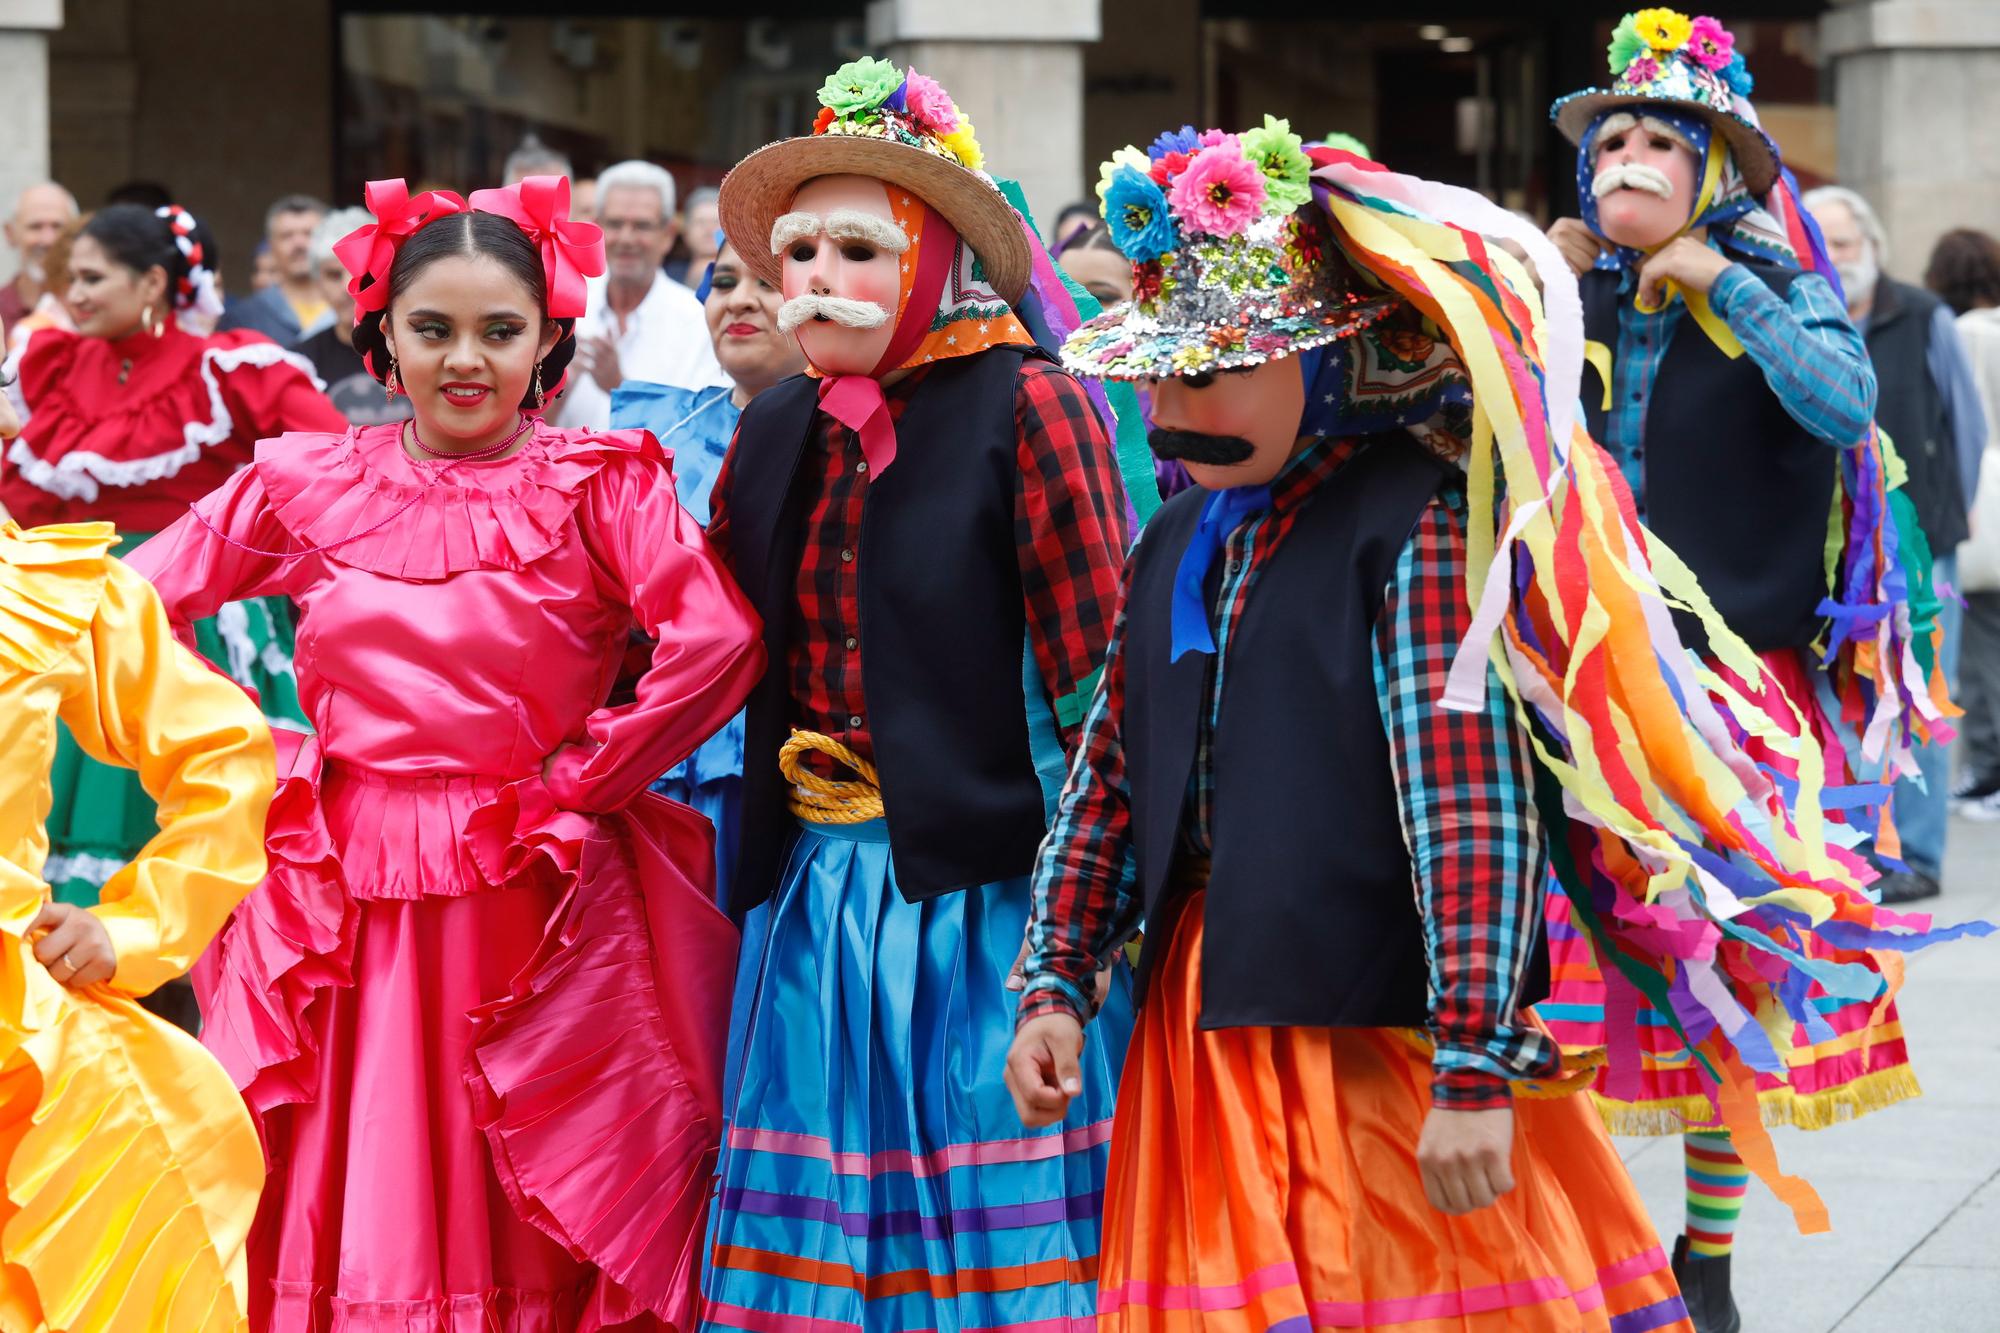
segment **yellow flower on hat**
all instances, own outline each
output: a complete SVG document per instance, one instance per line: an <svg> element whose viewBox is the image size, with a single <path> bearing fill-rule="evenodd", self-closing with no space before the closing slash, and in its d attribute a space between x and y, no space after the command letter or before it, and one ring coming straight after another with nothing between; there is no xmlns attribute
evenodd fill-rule
<svg viewBox="0 0 2000 1333"><path fill-rule="evenodd" d="M1692 31L1692 20L1684 14L1664 7L1642 9L1632 17L1639 36L1654 52L1665 54L1678 50L1688 41Z"/></svg>
<svg viewBox="0 0 2000 1333"><path fill-rule="evenodd" d="M983 153L976 140L973 123L961 114L956 129L949 134L940 136L939 141L947 147L966 168L977 171L983 168Z"/></svg>

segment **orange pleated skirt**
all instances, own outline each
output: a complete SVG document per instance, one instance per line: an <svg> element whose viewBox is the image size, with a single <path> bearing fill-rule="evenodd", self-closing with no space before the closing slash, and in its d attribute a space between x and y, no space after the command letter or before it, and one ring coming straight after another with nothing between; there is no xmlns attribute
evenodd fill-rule
<svg viewBox="0 0 2000 1333"><path fill-rule="evenodd" d="M1632 1333L1691 1329L1666 1254L1587 1097L1516 1095L1513 1190L1492 1207L1458 1218L1436 1211L1425 1198L1416 1161L1418 1135L1430 1105L1430 1049L1422 1034L1406 1029L1240 1028L1203 1031L1198 1027L1203 894L1196 893L1181 912L1141 1010L1118 1101L1105 1203L1099 1322L1100 1333L1299 1333L1323 1329L1388 1329L1403 1333Z"/></svg>

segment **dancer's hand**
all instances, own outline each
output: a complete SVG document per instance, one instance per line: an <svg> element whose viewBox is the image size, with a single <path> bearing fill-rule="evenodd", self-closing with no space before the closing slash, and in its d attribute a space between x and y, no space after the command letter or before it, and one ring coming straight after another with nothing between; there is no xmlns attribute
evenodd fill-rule
<svg viewBox="0 0 2000 1333"><path fill-rule="evenodd" d="M1606 252L1607 246L1578 218L1558 218L1545 234L1576 274L1580 276L1591 269L1600 255Z"/></svg>
<svg viewBox="0 0 2000 1333"><path fill-rule="evenodd" d="M1463 1215L1490 1206L1514 1187L1511 1163L1514 1125L1512 1108L1459 1111L1434 1106L1425 1119L1416 1153L1426 1195L1432 1206L1449 1215Z"/></svg>
<svg viewBox="0 0 2000 1333"><path fill-rule="evenodd" d="M1640 268L1638 278L1638 297L1649 306L1656 305L1663 297L1665 281L1672 279L1683 290L1707 294L1732 262L1706 244L1683 235L1670 242L1648 257Z"/></svg>
<svg viewBox="0 0 2000 1333"><path fill-rule="evenodd" d="M102 921L91 912L71 904L52 901L44 904L27 930L36 957L60 984L75 989L110 980L115 973L117 960L113 943Z"/></svg>
<svg viewBox="0 0 2000 1333"><path fill-rule="evenodd" d="M1049 1013L1036 1017L1018 1028L1007 1059L1005 1081L1024 1126L1034 1130L1061 1122L1072 1098L1081 1093L1080 1057L1085 1039L1083 1028L1076 1018L1066 1013Z"/></svg>

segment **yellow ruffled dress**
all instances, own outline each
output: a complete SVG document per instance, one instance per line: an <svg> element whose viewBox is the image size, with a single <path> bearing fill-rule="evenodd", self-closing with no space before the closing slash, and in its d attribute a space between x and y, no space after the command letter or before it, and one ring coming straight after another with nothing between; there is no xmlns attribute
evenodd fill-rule
<svg viewBox="0 0 2000 1333"><path fill-rule="evenodd" d="M242 692L176 643L152 586L107 554L116 532L105 522L23 529L0 523L0 1166L0 1333L223 1333L248 1326L244 1245L265 1171L261 1151L245 1107L221 1067L195 1040L145 1011L133 1000L187 969L266 870L261 828L274 785L274 750L263 716ZM42 877L58 718L94 758L135 769L159 806L160 832L107 884L98 908L117 951L117 972L110 982L70 992L34 958L25 934L50 892Z"/></svg>

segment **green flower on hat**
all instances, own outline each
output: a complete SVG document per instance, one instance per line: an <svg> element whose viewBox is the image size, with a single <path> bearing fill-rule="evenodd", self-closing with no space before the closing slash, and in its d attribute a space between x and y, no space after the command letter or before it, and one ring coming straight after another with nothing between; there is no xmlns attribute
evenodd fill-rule
<svg viewBox="0 0 2000 1333"><path fill-rule="evenodd" d="M897 65L874 57L863 57L843 65L827 78L819 90L819 102L844 119L855 119L872 112L897 91L904 81L904 73Z"/></svg>
<svg viewBox="0 0 2000 1333"><path fill-rule="evenodd" d="M1615 76L1623 73L1632 60L1650 49L1646 40L1639 32L1635 13L1628 12L1615 29L1607 52L1611 74Z"/></svg>
<svg viewBox="0 0 2000 1333"><path fill-rule="evenodd" d="M1310 175L1311 164L1302 152L1303 142L1300 136L1291 132L1288 120L1275 118L1267 114L1262 127L1249 130L1240 136L1242 151L1264 173L1266 189L1265 212L1273 214L1289 213L1311 201Z"/></svg>

